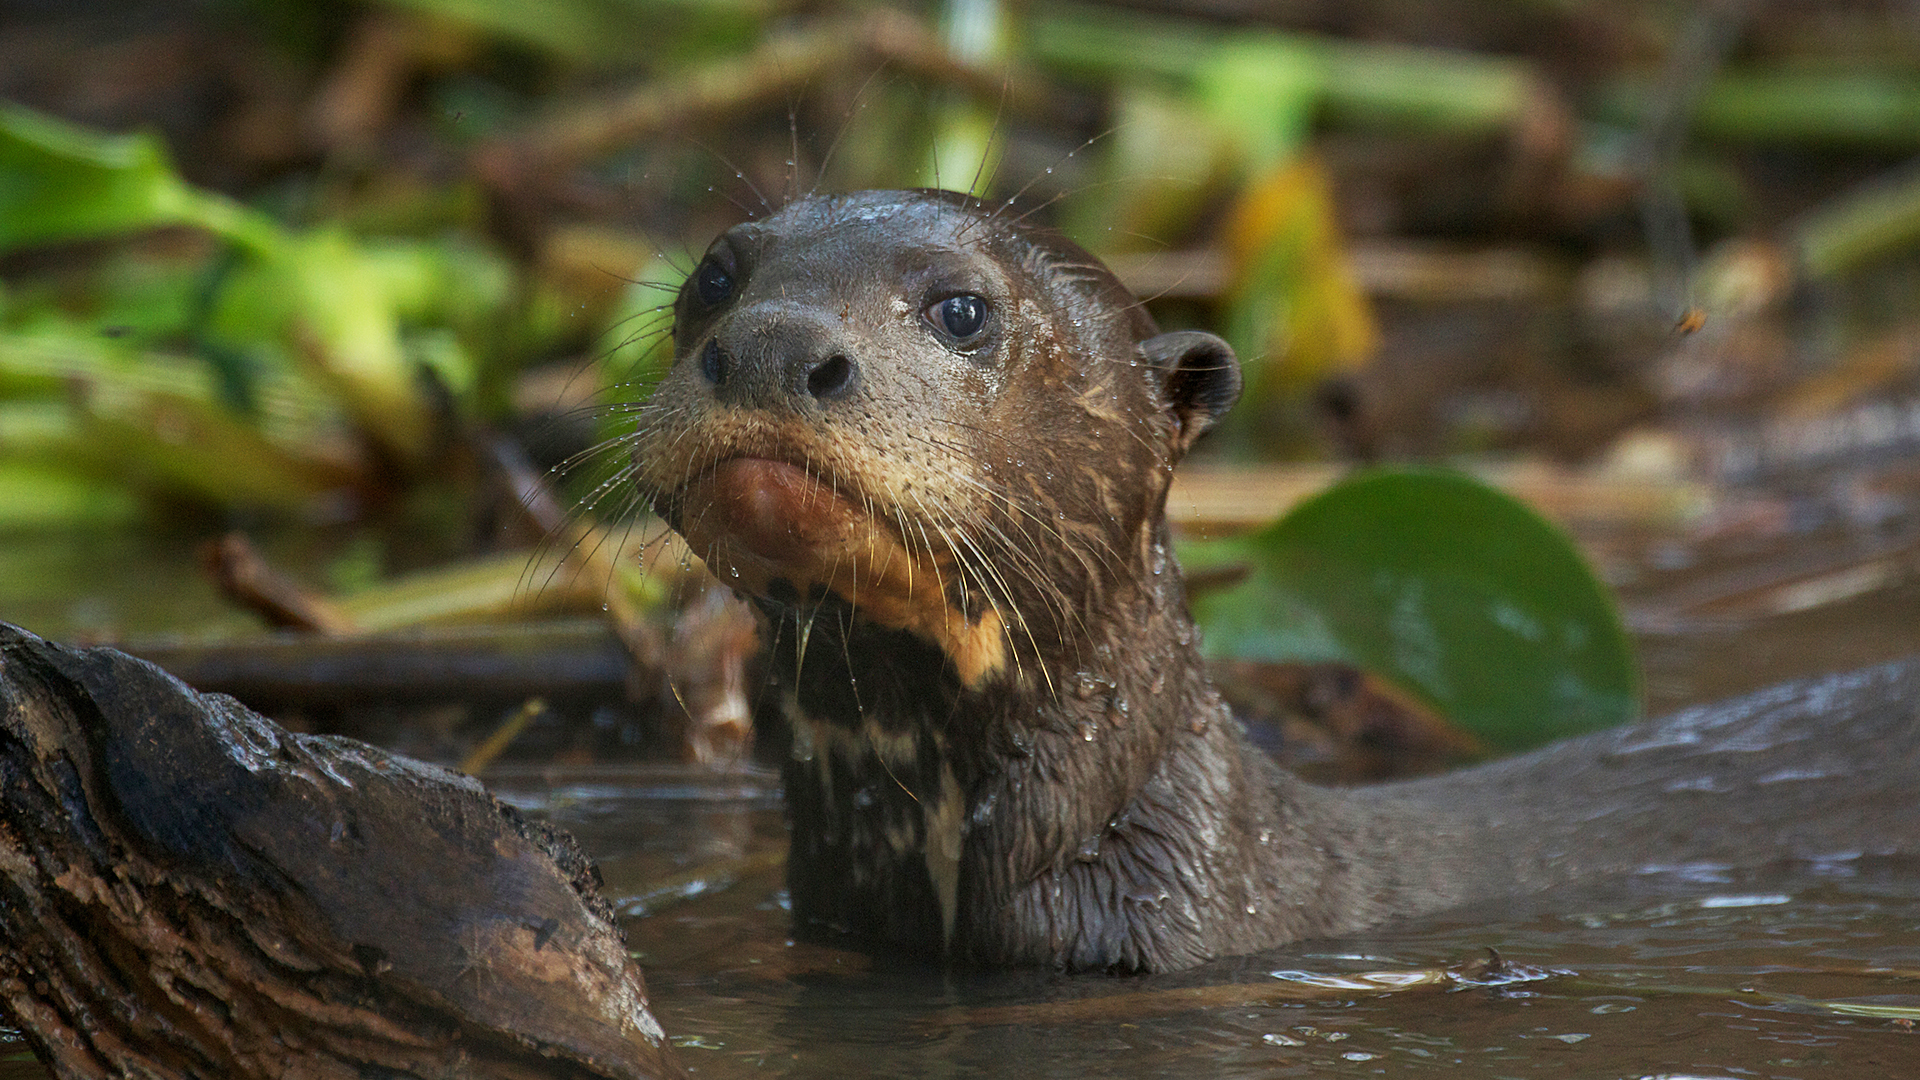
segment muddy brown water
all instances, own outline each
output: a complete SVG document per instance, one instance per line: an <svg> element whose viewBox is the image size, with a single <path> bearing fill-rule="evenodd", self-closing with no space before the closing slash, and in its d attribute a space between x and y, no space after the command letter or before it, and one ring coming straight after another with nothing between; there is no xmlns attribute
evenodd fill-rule
<svg viewBox="0 0 1920 1080"><path fill-rule="evenodd" d="M1168 1077L1411 1076L1516 1077L1920 1077L1920 1035L1899 1016L1847 1014L1849 1007L1920 1011L1920 860L1844 859L1743 871L1681 866L1502 906L1479 907L1347 939L1314 942L1175 975L1139 978L1055 977L1040 973L952 974L790 940L775 858L784 840L774 788L702 793L692 784L624 787L617 776L519 775L502 785L511 800L541 807L576 830L601 856L609 881L629 898L631 944L643 957L660 1015L698 1076ZM1483 956L1489 946L1534 979L1463 990L1424 985L1383 993L1381 983L1419 983L1435 971ZM680 897L634 902L634 885L661 879L676 859L748 866L743 873L681 879ZM682 846L696 836L708 847L698 854Z"/></svg>
<svg viewBox="0 0 1920 1080"><path fill-rule="evenodd" d="M1310 942L1173 976L1060 978L1043 973L955 974L790 939L778 861L785 844L776 776L755 768L719 776L657 765L558 770L520 766L487 777L505 798L570 827L598 859L646 969L659 1015L696 1075L710 1077L1308 1077L1444 1075L1497 1078L1713 1078L1920 1077L1920 863L1920 859L1842 858L1737 871L1708 866L1668 867L1541 897L1459 911L1341 940ZM1910 581L1792 614L1736 620L1641 620L1650 704L1663 710L1792 677L1920 651L1920 583ZM1529 979L1463 989L1419 984L1492 948ZM0 1080L45 1076L18 1042L0 1037ZM1663 587L1628 591L1630 611L1655 603Z"/></svg>

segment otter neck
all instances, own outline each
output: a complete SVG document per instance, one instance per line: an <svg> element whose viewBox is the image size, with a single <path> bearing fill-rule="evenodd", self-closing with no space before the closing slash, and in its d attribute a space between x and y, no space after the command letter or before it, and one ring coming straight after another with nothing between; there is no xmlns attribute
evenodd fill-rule
<svg viewBox="0 0 1920 1080"><path fill-rule="evenodd" d="M1177 569L1167 551L1165 526L1156 522L1134 549L1138 562L1079 595L1100 597L1100 610L1074 612L1074 634L1008 634L1011 659L1001 672L975 686L965 686L939 648L916 636L863 621L854 607L828 596L813 604L762 602L774 626L770 658L795 735L786 788L794 828L788 879L800 925L921 950L942 942L947 955L990 959L1007 949L994 925L1015 894L1098 851L1105 833L1120 823L1171 747L1225 715L1207 679Z"/></svg>

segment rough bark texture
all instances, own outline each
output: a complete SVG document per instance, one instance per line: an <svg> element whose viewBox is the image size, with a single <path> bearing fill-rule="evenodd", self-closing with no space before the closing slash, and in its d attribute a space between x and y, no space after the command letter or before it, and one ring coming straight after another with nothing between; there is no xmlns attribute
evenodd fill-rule
<svg viewBox="0 0 1920 1080"><path fill-rule="evenodd" d="M643 1077L680 1076L589 865L569 839L498 804L473 780L342 739L292 735L222 695L199 695L156 668L107 649L66 649L0 623L0 1003L60 1078L89 1078Z"/></svg>

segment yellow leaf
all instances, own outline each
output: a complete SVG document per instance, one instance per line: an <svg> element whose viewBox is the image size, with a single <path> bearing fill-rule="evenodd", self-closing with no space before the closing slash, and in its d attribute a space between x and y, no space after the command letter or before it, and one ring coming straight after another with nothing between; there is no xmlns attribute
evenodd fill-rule
<svg viewBox="0 0 1920 1080"><path fill-rule="evenodd" d="M1356 284L1335 218L1332 194L1322 165L1312 156L1300 156L1276 167L1249 184L1227 218L1224 240L1231 271L1225 322L1227 334L1246 367L1250 404L1266 405L1276 396L1291 396L1333 374L1364 366L1377 346L1378 333L1367 299Z"/></svg>

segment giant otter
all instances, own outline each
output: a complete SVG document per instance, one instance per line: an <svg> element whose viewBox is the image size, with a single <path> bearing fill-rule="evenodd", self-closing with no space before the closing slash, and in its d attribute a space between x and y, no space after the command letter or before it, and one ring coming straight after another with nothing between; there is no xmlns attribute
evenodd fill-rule
<svg viewBox="0 0 1920 1080"><path fill-rule="evenodd" d="M1920 774L1920 669L1909 663L1787 688L1428 781L1349 791L1313 787L1280 770L1249 743L1208 679L1162 512L1174 466L1239 392L1237 362L1224 342L1203 332L1164 333L1098 260L1062 237L951 192L896 191L810 197L722 234L691 273L674 302L674 364L640 412L634 472L644 495L718 575L766 613L772 668L795 739L786 777L792 827L789 879L794 916L803 927L977 965L1049 964L1068 969L1163 970L1485 898L1648 865L1920 849L1920 818L1910 781Z"/></svg>

